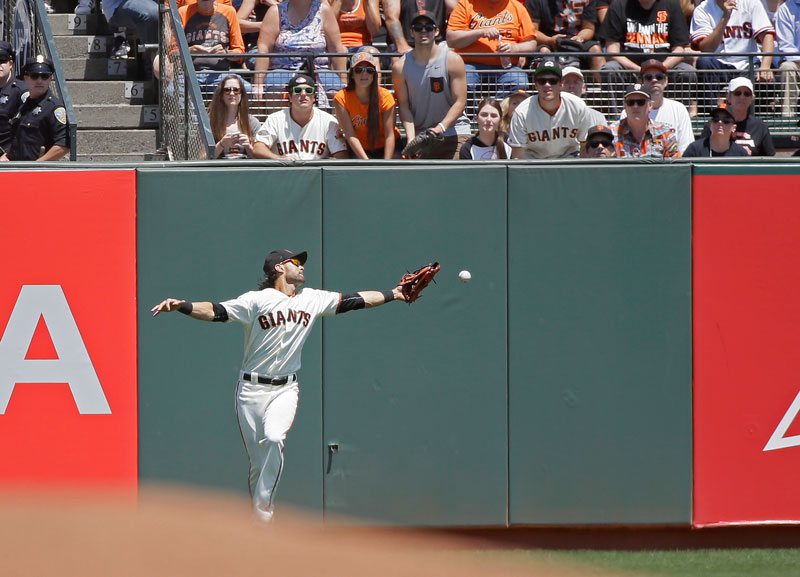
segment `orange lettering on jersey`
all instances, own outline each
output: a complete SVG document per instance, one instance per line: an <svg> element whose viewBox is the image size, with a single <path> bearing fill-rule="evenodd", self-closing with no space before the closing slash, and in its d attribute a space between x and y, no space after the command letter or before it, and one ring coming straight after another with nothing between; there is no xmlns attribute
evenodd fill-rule
<svg viewBox="0 0 800 577"><path fill-rule="evenodd" d="M476 13L470 20L468 25L469 29L496 27L514 22L514 17L508 10L504 10L493 17L489 18L480 13Z"/></svg>

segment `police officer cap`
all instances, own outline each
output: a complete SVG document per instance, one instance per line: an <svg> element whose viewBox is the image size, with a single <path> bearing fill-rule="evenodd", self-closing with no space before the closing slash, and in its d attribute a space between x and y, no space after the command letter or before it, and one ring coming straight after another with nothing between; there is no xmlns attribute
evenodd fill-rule
<svg viewBox="0 0 800 577"><path fill-rule="evenodd" d="M37 55L35 59L27 61L22 70L22 76L33 73L43 73L54 74L54 68L52 62L41 55Z"/></svg>
<svg viewBox="0 0 800 577"><path fill-rule="evenodd" d="M0 57L9 57L14 58L14 52L12 47L10 43L6 41L0 41Z"/></svg>

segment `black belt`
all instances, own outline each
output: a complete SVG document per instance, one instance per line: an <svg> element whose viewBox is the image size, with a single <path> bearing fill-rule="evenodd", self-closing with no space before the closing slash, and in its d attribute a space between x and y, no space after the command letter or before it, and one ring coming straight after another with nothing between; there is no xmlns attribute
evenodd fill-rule
<svg viewBox="0 0 800 577"><path fill-rule="evenodd" d="M295 378L294 374L288 376L276 378L271 378L259 375L258 374L256 378L256 382L260 384L266 384L276 386L281 386L286 384L291 381L294 382ZM253 382L253 374L246 372L242 372L242 379L246 381Z"/></svg>

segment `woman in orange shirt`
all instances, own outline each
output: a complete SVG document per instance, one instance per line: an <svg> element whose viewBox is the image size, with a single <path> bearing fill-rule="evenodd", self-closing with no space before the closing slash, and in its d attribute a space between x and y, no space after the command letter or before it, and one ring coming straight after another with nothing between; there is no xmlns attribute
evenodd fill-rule
<svg viewBox="0 0 800 577"><path fill-rule="evenodd" d="M360 51L353 56L348 74L348 85L334 96L334 103L336 116L349 148L354 156L361 159L393 159L399 135L396 126L396 104L393 94L378 84L378 59L368 51Z"/></svg>

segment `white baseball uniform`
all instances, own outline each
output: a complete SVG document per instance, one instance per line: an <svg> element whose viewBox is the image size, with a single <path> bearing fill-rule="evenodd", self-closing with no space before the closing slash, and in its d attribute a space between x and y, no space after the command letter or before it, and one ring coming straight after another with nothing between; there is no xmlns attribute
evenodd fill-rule
<svg viewBox="0 0 800 577"><path fill-rule="evenodd" d="M283 447L286 436L294 421L299 397L299 386L295 373L300 369L302 348L317 317L335 315L342 298L341 293L308 288L302 288L291 297L273 288L248 292L234 299L220 303L228 313L229 320L239 321L244 327L245 335L244 357L236 391L237 418L250 462L249 485L256 514L264 520L270 520L273 512L273 500L283 467ZM278 386L258 383L258 376L271 379L287 377L287 383Z"/></svg>
<svg viewBox="0 0 800 577"><path fill-rule="evenodd" d="M268 115L255 137L257 141L263 142L270 148L272 152L296 160L316 160L330 157L335 153L346 150L346 143L341 139L337 138L338 123L334 116L315 107L313 111L312 119L304 126L298 125L291 117L289 108L285 108L272 114Z"/></svg>
<svg viewBox="0 0 800 577"><path fill-rule="evenodd" d="M757 39L762 33L771 32L774 36L775 30L763 5L760 0L737 0L736 7L732 12L723 34L723 39L715 51L719 60L740 70L745 70L748 66L748 57L734 55L738 53L759 52ZM723 17L723 11L716 0L704 0L693 12L690 29L690 38L693 44L710 35Z"/></svg>
<svg viewBox="0 0 800 577"><path fill-rule="evenodd" d="M542 109L536 96L530 97L519 104L513 114L511 122L508 143L512 148L525 148L525 157L529 159L561 158L578 155L580 148L580 142L585 141L588 130L591 126L592 119L587 112L587 106L582 99L564 91L560 93L561 103L556 113L552 115Z"/></svg>

